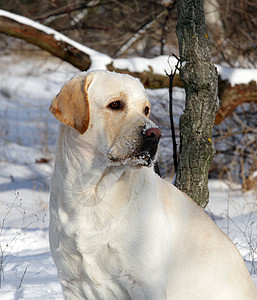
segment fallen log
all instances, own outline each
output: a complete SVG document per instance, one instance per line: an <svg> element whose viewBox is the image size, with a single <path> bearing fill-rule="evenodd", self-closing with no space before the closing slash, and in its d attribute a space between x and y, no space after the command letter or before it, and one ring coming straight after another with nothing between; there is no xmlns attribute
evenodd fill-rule
<svg viewBox="0 0 257 300"><path fill-rule="evenodd" d="M13 37L25 40L29 43L33 44L46 51L70 63L81 70L86 70L90 67L91 61L90 56L76 47L71 43L64 40L59 39L56 31L50 28L28 19L24 17L13 14L6 12L6 15L4 15L4 11L0 10L0 32Z"/></svg>
<svg viewBox="0 0 257 300"><path fill-rule="evenodd" d="M128 74L135 77L140 79L143 84L145 88L155 89L162 88L168 88L169 86L169 77L164 75L154 73L150 66L149 67L149 71L137 72L133 72L127 69L119 69L114 67L113 64L110 64L106 66L109 71L114 71L119 73ZM178 74L176 74L174 79L174 83L173 86L182 87L183 87L183 84Z"/></svg>
<svg viewBox="0 0 257 300"><path fill-rule="evenodd" d="M237 84L234 86L229 85L231 84L227 84L225 88L223 87L221 92L219 96L221 101L221 105L215 119L215 124L219 124L228 116L233 113L236 108L237 107L241 104L247 102L257 102L257 85L255 81L252 81L248 84Z"/></svg>

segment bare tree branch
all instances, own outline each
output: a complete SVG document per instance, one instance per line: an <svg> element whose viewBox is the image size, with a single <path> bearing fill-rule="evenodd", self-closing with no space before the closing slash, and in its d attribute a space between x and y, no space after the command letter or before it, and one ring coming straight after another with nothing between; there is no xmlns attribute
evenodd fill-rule
<svg viewBox="0 0 257 300"><path fill-rule="evenodd" d="M93 2L91 1L88 3L83 2L81 3L68 3L68 4L64 6L58 7L54 10L53 9L44 14L42 14L37 18L35 19L38 21L45 21L49 18L58 16L63 14L67 14L67 11L69 11L69 13L79 10L84 9L90 6L90 2ZM95 5L98 4L99 1L96 1Z"/></svg>
<svg viewBox="0 0 257 300"><path fill-rule="evenodd" d="M150 29L153 25L154 26L159 19L167 15L167 10L164 10L156 16L156 18L147 23L142 27L141 27L139 31L126 42L115 55L115 57L119 57L124 54L125 54L126 51L141 39L145 36L146 31Z"/></svg>

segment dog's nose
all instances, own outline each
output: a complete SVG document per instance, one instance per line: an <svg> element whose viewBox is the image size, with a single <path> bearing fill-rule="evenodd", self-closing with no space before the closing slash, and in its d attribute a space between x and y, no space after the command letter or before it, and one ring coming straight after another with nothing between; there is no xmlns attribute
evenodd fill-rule
<svg viewBox="0 0 257 300"><path fill-rule="evenodd" d="M143 135L149 139L156 143L158 143L162 135L162 132L157 128L148 128L148 129L143 131Z"/></svg>

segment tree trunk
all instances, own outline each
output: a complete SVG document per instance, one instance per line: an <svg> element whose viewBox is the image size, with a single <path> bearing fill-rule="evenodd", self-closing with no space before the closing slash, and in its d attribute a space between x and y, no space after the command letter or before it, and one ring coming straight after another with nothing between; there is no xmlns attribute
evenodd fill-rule
<svg viewBox="0 0 257 300"><path fill-rule="evenodd" d="M191 197L200 206L205 207L208 203L209 198L208 181L208 176L209 168L215 152L213 143L211 138L214 121L218 109L217 96L217 70L211 62L211 56L205 20L202 0L177 0L178 12L178 21L176 30L179 43L180 56L182 64L180 74L186 93L186 100L185 109L180 119L180 149L177 175L175 185Z"/></svg>

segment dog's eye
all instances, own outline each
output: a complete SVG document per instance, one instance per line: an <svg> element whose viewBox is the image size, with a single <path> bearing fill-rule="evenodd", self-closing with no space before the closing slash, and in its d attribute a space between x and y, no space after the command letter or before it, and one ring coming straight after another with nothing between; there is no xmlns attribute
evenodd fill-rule
<svg viewBox="0 0 257 300"><path fill-rule="evenodd" d="M149 114L150 110L151 109L147 106L146 105L144 112L146 116Z"/></svg>
<svg viewBox="0 0 257 300"><path fill-rule="evenodd" d="M115 102L111 102L107 107L113 110L122 110L124 106L122 102L120 101L113 101Z"/></svg>

